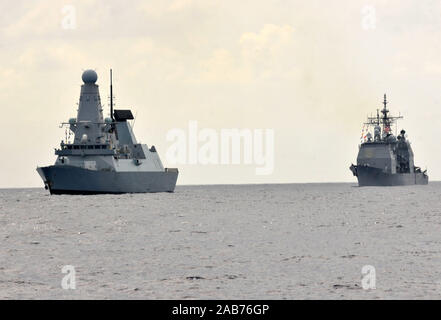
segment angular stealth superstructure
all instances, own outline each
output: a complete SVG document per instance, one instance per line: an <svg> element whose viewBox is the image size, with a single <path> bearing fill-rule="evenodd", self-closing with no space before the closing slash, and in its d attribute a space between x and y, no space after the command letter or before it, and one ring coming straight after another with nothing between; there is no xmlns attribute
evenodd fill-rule
<svg viewBox="0 0 441 320"><path fill-rule="evenodd" d="M46 189L50 190L51 194L82 194L115 193L173 192L175 187L178 175L178 170L164 168L154 146L149 149L146 144L141 144L137 142L128 120L132 120L133 116L130 110L113 110L112 83L111 87L111 118L103 118L103 111L100 98L96 72L92 70L88 70L83 73L82 77L84 84L82 84L77 118L70 119L68 123L64 123L74 135L73 142L62 141L55 153L58 157L54 165L45 167L37 167L38 172L43 180Z"/></svg>
<svg viewBox="0 0 441 320"><path fill-rule="evenodd" d="M386 96L384 94L383 109L381 110L382 116L379 115L379 109L376 117L368 117L367 128L374 126L374 138L369 131L365 136L363 129L362 137L363 141L359 147L359 151L357 159L357 165L351 165L350 169L358 179L359 186L390 186L423 184L428 184L428 177L425 170L423 173L419 167L414 166L414 161L413 152L409 142L406 138L404 129L396 138L392 132L391 125L398 119L403 117L392 117L388 115Z"/></svg>

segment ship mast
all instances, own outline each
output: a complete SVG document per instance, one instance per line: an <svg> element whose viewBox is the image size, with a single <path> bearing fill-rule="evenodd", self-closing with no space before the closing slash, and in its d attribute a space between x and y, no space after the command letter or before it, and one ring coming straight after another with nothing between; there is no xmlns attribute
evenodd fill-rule
<svg viewBox="0 0 441 320"><path fill-rule="evenodd" d="M389 111L387 108L387 103L386 94L384 94L383 106L384 106L381 112L383 114L382 121L383 128L383 132L389 133L391 130L390 125L391 127L391 123L393 120L388 117L388 113Z"/></svg>
<svg viewBox="0 0 441 320"><path fill-rule="evenodd" d="M114 120L113 111L113 92L112 75L112 69L110 69L110 116L112 120Z"/></svg>
<svg viewBox="0 0 441 320"><path fill-rule="evenodd" d="M387 135L391 133L392 133L391 126L399 119L404 118L400 115L401 116L390 116L388 115L389 111L387 107L388 102L386 98L386 94L384 94L383 107L383 109L381 109L382 116L380 117L379 113L380 109L377 109L377 113L376 117L368 117L368 121L365 124L367 125L378 126L382 125L382 132Z"/></svg>
<svg viewBox="0 0 441 320"><path fill-rule="evenodd" d="M401 116L388 116L389 109L388 111L387 106L387 104L388 102L386 98L386 94L384 94L383 106L384 106L382 110L381 111L383 115L382 120L383 129L383 133L390 134L388 133L392 133L391 130L391 125L399 119L404 118Z"/></svg>

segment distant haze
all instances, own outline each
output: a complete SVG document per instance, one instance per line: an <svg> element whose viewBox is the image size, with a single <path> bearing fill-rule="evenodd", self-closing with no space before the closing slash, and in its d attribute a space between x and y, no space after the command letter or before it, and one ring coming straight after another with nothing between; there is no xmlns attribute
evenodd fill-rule
<svg viewBox="0 0 441 320"><path fill-rule="evenodd" d="M391 113L405 116L398 124L407 131L415 154L415 165L428 169L430 181L441 179L440 123L441 67L441 1L384 1L260 1L198 0L148 1L84 0L61 1L49 0L5 0L0 3L0 78L1 137L0 188L43 186L35 167L52 164L55 160L54 149L65 136L64 129L57 128L59 123L75 117L83 70L90 68L97 70L104 115L108 117L109 69L114 69L114 90L116 108L130 108L137 115L134 130L138 141L156 146L165 166L180 168L179 184L265 183L357 181L348 168L356 159L363 121L381 105L383 94L387 92ZM274 129L274 171L267 175L255 175L255 166L242 164L219 165L167 164L166 153L171 144L166 138L168 131L178 128L188 130L189 121L197 121L199 128L224 129Z"/></svg>

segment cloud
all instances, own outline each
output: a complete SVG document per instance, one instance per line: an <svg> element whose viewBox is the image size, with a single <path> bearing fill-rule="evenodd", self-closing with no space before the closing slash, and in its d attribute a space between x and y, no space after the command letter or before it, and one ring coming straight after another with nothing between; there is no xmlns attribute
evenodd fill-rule
<svg viewBox="0 0 441 320"><path fill-rule="evenodd" d="M240 43L242 50L242 55L244 59L254 61L272 60L283 52L292 41L293 28L289 25L279 26L272 24L265 24L259 33L248 32L243 34L240 39Z"/></svg>
<svg viewBox="0 0 441 320"><path fill-rule="evenodd" d="M187 10L199 10L207 8L212 8L217 6L221 2L216 0L217 1L193 0L177 0L169 1L157 0L152 1L144 2L140 2L139 8L145 12L149 16L159 17L167 14L171 14Z"/></svg>
<svg viewBox="0 0 441 320"><path fill-rule="evenodd" d="M241 83L245 82L250 81L250 76L246 69L239 65L237 61L237 57L234 57L231 52L225 49L216 49L208 59L202 60L199 64L200 73L197 80L205 82L218 82Z"/></svg>
<svg viewBox="0 0 441 320"><path fill-rule="evenodd" d="M241 35L235 47L230 51L223 48L214 50L211 57L200 62L199 66L201 69L200 80L214 82L246 83L260 79L270 78L275 76L280 77L289 77L292 70L292 62L294 54L293 49L293 35L294 31L293 27L286 25L280 26L272 24L265 24L258 33L246 32Z"/></svg>
<svg viewBox="0 0 441 320"><path fill-rule="evenodd" d="M44 0L40 1L32 2L32 5L24 8L24 13L21 15L10 24L3 28L2 33L4 37L16 37L26 35L31 35L38 36L49 33L54 30L60 29L61 15L60 11L62 7L55 6L51 0Z"/></svg>

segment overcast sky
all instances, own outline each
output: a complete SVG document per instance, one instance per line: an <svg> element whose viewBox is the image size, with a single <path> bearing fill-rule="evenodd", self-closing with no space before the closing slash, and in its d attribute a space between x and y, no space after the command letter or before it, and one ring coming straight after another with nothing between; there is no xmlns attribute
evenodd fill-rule
<svg viewBox="0 0 441 320"><path fill-rule="evenodd" d="M274 171L268 175L255 175L255 165L178 165L181 172L177 184L329 182L356 182L348 168L356 159L362 126L366 116L381 107L382 95L387 92L392 113L404 115L398 126L407 131L414 150L416 165L427 168L430 180L441 180L440 122L441 68L441 2L405 0L387 1L275 1L183 0L163 1L73 0L69 2L50 0L2 0L0 5L0 104L2 121L0 127L0 187L34 187L43 185L34 168L55 162L54 149L65 136L58 124L75 116L80 89L82 71L91 67L97 71L102 101L108 103L108 69L113 67L116 108L130 107L137 116L134 130L139 142L155 145L166 167L176 167L168 162L165 155L171 144L165 137L174 128L188 129L189 121L197 121L199 127L218 130L231 128L274 129Z"/></svg>

